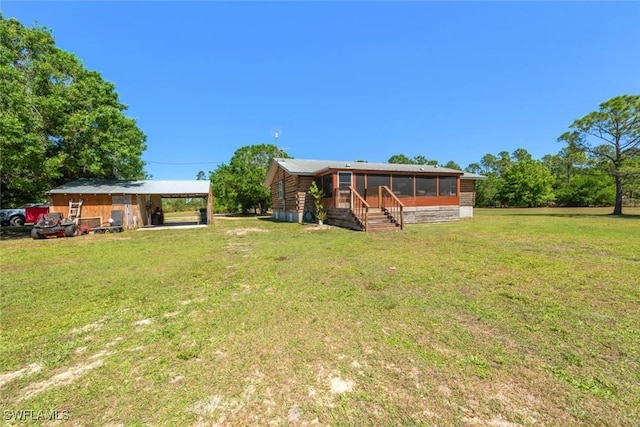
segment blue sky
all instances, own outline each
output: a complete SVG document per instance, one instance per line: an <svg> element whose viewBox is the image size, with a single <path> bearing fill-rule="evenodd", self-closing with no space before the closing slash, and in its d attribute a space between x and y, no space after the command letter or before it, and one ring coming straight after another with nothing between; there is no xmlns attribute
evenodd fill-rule
<svg viewBox="0 0 640 427"><path fill-rule="evenodd" d="M295 158L383 162L393 154L424 155L444 163L452 159L464 167L489 153L526 148L535 158L557 153L563 145L555 140L573 120L597 109L599 103L619 94L640 94L640 3L636 2L87 2L41 2L0 0L5 18L15 17L28 27L36 22L51 29L59 47L76 54L87 68L96 70L115 85L122 101L130 107L128 111L148 137L148 148L142 156L153 179L194 179L199 170L214 170L220 162L228 162L236 149L245 145L274 142L273 131L280 128L279 145Z"/></svg>

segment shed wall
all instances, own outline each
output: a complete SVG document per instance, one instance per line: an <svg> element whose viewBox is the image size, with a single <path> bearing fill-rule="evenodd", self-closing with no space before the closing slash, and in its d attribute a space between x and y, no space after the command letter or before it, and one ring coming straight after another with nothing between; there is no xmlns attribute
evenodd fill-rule
<svg viewBox="0 0 640 427"><path fill-rule="evenodd" d="M69 199L78 202L81 198L83 201L81 212L81 224L92 226L105 224L111 216L111 210L121 210L124 212L123 219L123 226L126 228L134 228L146 224L146 211L142 200L142 208L138 202L138 198L143 199L145 196L131 195L106 195L102 194L94 195L67 195L56 194L49 196L50 212L57 212L62 213L63 217L67 218L69 213Z"/></svg>

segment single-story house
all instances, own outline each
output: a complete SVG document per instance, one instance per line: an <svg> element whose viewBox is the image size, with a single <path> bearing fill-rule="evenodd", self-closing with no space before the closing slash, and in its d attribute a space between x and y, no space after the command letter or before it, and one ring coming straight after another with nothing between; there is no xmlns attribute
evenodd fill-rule
<svg viewBox="0 0 640 427"><path fill-rule="evenodd" d="M159 181L151 180L130 181L122 180L81 179L63 185L47 192L51 212L61 212L66 218L76 212L70 212L81 201L79 224L95 227L105 224L111 216L112 211L120 209L123 213L123 228L136 228L152 224L152 214L158 208L162 209L162 198L201 198L206 199L206 224L211 223L213 212L213 198L210 180ZM201 220L204 224L204 213Z"/></svg>
<svg viewBox="0 0 640 427"><path fill-rule="evenodd" d="M339 161L306 160L277 158L271 161L264 184L270 188L274 219L292 222L314 221L315 216L313 199L307 192L314 181L324 195L322 202L327 214L326 223L364 231L380 228L396 228L408 223L422 223L458 220L462 217L472 217L475 200L475 182L485 176L437 166Z"/></svg>

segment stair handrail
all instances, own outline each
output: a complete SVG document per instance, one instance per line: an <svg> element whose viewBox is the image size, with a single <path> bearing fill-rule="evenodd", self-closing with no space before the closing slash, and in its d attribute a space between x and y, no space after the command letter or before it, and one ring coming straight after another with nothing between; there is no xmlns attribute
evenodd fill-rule
<svg viewBox="0 0 640 427"><path fill-rule="evenodd" d="M403 228L403 215L404 205L396 195L392 192L388 186L379 186L379 199L381 204L381 208L387 210L390 216L392 216L395 222L397 223L399 218L399 224L401 231Z"/></svg>
<svg viewBox="0 0 640 427"><path fill-rule="evenodd" d="M363 223L365 233L368 227L368 215L370 206L362 196L358 193L356 189L349 185L349 189L353 197L352 210L355 216Z"/></svg>

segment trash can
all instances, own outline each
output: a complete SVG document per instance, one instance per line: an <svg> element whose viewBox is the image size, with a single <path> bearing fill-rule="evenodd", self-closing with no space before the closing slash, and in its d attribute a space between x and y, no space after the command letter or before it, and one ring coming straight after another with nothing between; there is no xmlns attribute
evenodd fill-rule
<svg viewBox="0 0 640 427"><path fill-rule="evenodd" d="M201 208L199 209L200 217L200 224L207 224L207 209L205 208Z"/></svg>

